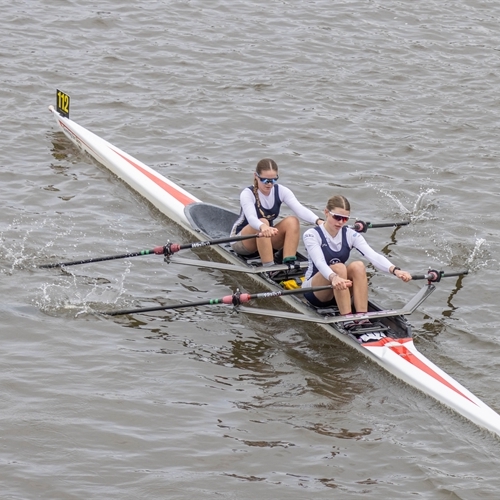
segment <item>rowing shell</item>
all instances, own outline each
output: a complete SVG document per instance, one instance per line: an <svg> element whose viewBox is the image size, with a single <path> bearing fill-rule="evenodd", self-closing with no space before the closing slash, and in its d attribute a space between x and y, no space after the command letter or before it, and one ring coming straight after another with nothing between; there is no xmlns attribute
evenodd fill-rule
<svg viewBox="0 0 500 500"><path fill-rule="evenodd" d="M500 437L500 416L472 393L420 353L414 345L409 325L404 336L369 337L364 341L350 337L334 318L322 317L315 313L305 303L291 297L283 297L300 315L295 313L297 319L312 321L319 324L329 333L367 356L393 375L447 406L474 423ZM209 213L211 205L205 205L196 197L140 161L71 120L68 113L50 106L49 108L62 132L80 149L106 167L173 221L189 231L200 240L206 239L207 234L193 220L194 207L203 207L203 212ZM241 260L226 247L216 245L215 250L236 268L241 268ZM434 285L428 283L416 297L411 310L420 304L434 289ZM272 288L278 286L254 273L249 272L256 280ZM272 316L276 312L259 309L258 314ZM406 320L400 316L395 316L401 325ZM222 215L232 213L218 207ZM408 314L408 311L400 310L398 314ZM294 313L289 313L290 319L294 318Z"/></svg>

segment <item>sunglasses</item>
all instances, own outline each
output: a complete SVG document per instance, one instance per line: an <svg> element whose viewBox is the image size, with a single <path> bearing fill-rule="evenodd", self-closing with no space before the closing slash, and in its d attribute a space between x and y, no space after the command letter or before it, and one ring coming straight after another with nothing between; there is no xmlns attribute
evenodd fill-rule
<svg viewBox="0 0 500 500"><path fill-rule="evenodd" d="M330 211L329 210L329 215L333 217L336 221L341 222L347 222L350 218L350 216L342 215L334 213Z"/></svg>
<svg viewBox="0 0 500 500"><path fill-rule="evenodd" d="M279 176L276 176L276 178L265 178L261 177L257 174L256 174L259 180L264 184L276 184L279 178Z"/></svg>

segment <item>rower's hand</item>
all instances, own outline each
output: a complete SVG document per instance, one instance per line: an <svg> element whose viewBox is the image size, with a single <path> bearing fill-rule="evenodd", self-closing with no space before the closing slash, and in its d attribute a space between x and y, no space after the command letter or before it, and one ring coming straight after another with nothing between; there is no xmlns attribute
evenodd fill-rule
<svg viewBox="0 0 500 500"><path fill-rule="evenodd" d="M274 227L268 226L263 224L260 229L260 233L261 237L265 237L269 238L278 234L278 229Z"/></svg>
<svg viewBox="0 0 500 500"><path fill-rule="evenodd" d="M352 281L340 277L340 276L336 275L330 278L330 282L332 286L335 290L346 290L350 287L352 286Z"/></svg>
<svg viewBox="0 0 500 500"><path fill-rule="evenodd" d="M409 282L412 278L412 275L408 272L401 270L396 270L394 274L395 276L405 282Z"/></svg>

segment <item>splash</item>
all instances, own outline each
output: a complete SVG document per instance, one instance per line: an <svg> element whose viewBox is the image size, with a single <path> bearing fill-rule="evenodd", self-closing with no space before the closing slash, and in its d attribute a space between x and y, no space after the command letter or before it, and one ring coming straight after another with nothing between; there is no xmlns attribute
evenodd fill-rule
<svg viewBox="0 0 500 500"><path fill-rule="evenodd" d="M64 238L73 233L74 224L67 224L64 230L60 229L52 219L44 219L40 221L19 218L13 220L0 234L0 260L2 263L1 273L11 275L17 270L35 269L38 262L51 254L50 250L59 239ZM53 235L51 239L37 246L43 238L38 235L43 232L44 236L49 233Z"/></svg>
<svg viewBox="0 0 500 500"><path fill-rule="evenodd" d="M481 247L485 241L485 239L481 238L477 239L471 254L467 260L466 259L466 264L470 265L478 254Z"/></svg>
<svg viewBox="0 0 500 500"><path fill-rule="evenodd" d="M483 245L486 241L484 238L477 238L474 246L470 256L466 259L465 264L468 268L473 269L478 269L487 265L487 262L483 255L484 253L482 249Z"/></svg>
<svg viewBox="0 0 500 500"><path fill-rule="evenodd" d="M56 282L42 284L39 288L39 292L33 303L43 312L51 316L69 315L76 317L87 314L94 314L112 305L122 307L129 302L125 297L127 291L125 287L126 278L130 271L131 264L129 262L125 269L116 279L112 280L105 278L92 278L84 276L65 270L63 275L58 277Z"/></svg>
<svg viewBox="0 0 500 500"><path fill-rule="evenodd" d="M429 188L422 192L421 192L414 204L412 212L413 214L417 215L421 213L426 213L427 210L433 206L427 199L430 195L435 193L438 191L433 188Z"/></svg>
<svg viewBox="0 0 500 500"><path fill-rule="evenodd" d="M384 189L381 189L380 192L392 200L399 209L399 213L402 214L409 214L411 213L396 196L392 193Z"/></svg>
<svg viewBox="0 0 500 500"><path fill-rule="evenodd" d="M410 216L412 223L421 219L428 220L435 217L434 216L431 211L437 207L432 200L428 200L430 196L438 191L433 188L427 188L426 190L422 191L414 202L411 210L407 209L401 200L391 192L381 188L380 192L393 201L397 208L398 215Z"/></svg>

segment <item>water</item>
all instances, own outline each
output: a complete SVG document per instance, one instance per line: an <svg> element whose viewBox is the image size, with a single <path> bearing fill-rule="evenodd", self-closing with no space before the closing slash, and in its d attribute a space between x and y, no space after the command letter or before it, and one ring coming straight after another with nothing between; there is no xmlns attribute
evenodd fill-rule
<svg viewBox="0 0 500 500"><path fill-rule="evenodd" d="M1 61L2 132L0 250L2 398L0 451L2 499L144 498L396 498L467 499L497 498L499 440L399 381L311 325L234 314L219 308L198 308L173 313L101 319L92 311L221 297L238 286L255 292L253 280L226 272L165 264L157 255L77 267L67 271L35 269L39 263L134 251L171 241L191 241L185 233L102 168L76 150L57 130L47 108L59 87L72 95L72 119L163 173L202 200L235 209L240 189L251 182L252 169L261 157L273 157L280 165L280 177L304 203L320 214L327 197L339 192L350 198L353 214L367 221L412 220L405 228L371 230L368 241L403 269L422 274L429 266L448 270L471 269L467 278L443 280L432 297L411 317L418 349L496 410L500 412L498 346L499 245L498 192L498 64L500 7L492 2L260 1L81 2L2 2ZM419 283L402 284L379 274L371 281L373 298L389 307L400 306L417 291Z"/></svg>

